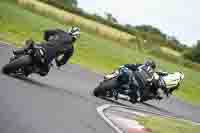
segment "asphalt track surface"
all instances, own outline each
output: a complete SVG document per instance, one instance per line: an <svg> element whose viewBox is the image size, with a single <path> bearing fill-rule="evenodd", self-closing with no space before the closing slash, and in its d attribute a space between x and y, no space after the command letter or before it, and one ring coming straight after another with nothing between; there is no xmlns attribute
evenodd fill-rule
<svg viewBox="0 0 200 133"><path fill-rule="evenodd" d="M200 122L200 107L196 107L185 103L174 97L160 101L151 101L147 103L133 105L127 102L122 101L116 102L106 99L102 99L92 96L92 92L102 78L102 75L92 72L87 69L82 68L78 65L67 64L60 70L53 68L47 77L41 77L37 75L32 75L27 79L9 77L9 76L0 73L0 133L110 133L114 132L99 116L96 110L97 107L106 104L116 104L138 109L142 109L155 112L179 117L192 120L196 122ZM0 48L0 67L7 63L12 51L11 47L1 43Z"/></svg>

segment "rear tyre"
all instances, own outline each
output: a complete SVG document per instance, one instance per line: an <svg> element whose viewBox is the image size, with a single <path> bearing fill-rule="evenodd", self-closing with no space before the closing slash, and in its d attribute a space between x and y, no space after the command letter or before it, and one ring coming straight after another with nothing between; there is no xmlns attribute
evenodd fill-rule
<svg viewBox="0 0 200 133"><path fill-rule="evenodd" d="M107 94L107 92L112 92L112 89L114 89L118 87L118 83L116 78L112 78L114 79L106 80L101 83L100 84L99 86L95 88L93 92L94 96L98 97L101 96L106 96Z"/></svg>
<svg viewBox="0 0 200 133"><path fill-rule="evenodd" d="M8 64L7 64L2 68L2 72L6 74L10 74L15 72L21 67L27 66L28 65L32 63L32 58L28 55L24 55L26 56L22 56L15 60L14 60Z"/></svg>

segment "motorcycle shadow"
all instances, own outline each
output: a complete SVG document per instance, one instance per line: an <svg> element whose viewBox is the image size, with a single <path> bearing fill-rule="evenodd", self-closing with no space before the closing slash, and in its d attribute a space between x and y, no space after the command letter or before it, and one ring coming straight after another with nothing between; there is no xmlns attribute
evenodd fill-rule
<svg viewBox="0 0 200 133"><path fill-rule="evenodd" d="M140 103L145 106L153 109L159 111L163 113L172 114L174 113L170 112L167 110L156 106L145 102L142 102L144 103Z"/></svg>
<svg viewBox="0 0 200 133"><path fill-rule="evenodd" d="M142 107L137 105L140 105L145 106L154 110L158 111L162 113L174 115L171 111L170 113L169 111L159 107L153 105L145 102L142 102L133 104L131 103L133 105L127 105L130 103L124 103L117 101L116 100L105 97L98 97L101 98L103 100L110 102L113 104L114 104L130 108L131 110L133 108L134 109L138 107Z"/></svg>
<svg viewBox="0 0 200 133"><path fill-rule="evenodd" d="M114 100L110 98L104 97L98 97L101 99L112 103L118 105L128 107L130 107L128 108L133 107L127 104L123 103L122 103L118 101Z"/></svg>
<svg viewBox="0 0 200 133"><path fill-rule="evenodd" d="M40 88L43 88L48 90L49 91L58 93L63 96L66 94L69 95L79 98L88 102L89 100L83 96L81 94L77 93L74 92L69 89L64 88L55 86L56 85L51 85L44 83L42 83L33 79L21 76L10 76L12 77L27 83L30 84L37 86Z"/></svg>
<svg viewBox="0 0 200 133"><path fill-rule="evenodd" d="M45 87L49 88L53 88L53 87L47 84L43 83L40 82L33 79L28 78L23 76L13 75L10 76L13 78L15 78L28 83L31 84L41 87L47 88Z"/></svg>
<svg viewBox="0 0 200 133"><path fill-rule="evenodd" d="M71 92L68 92L66 89L57 87L58 86L51 85L37 81L33 79L22 76L14 75L10 75L10 77L20 80L29 84L31 84L39 87L40 88L45 88L52 91L66 92L71 94Z"/></svg>
<svg viewBox="0 0 200 133"><path fill-rule="evenodd" d="M10 74L10 77L15 78L24 82L37 86L41 88L45 88L51 91L60 92L61 94L65 93L76 96L82 98L83 98L83 96L76 94L75 94L71 91L68 90L64 88L60 88L56 86L43 83L30 78L25 77L21 76L13 75L11 76ZM130 105L130 103L124 103L117 101L116 100L105 97L98 97L101 99L117 105L124 106L124 107L133 108L134 105L139 104L155 110L157 110L164 113L172 114L174 113L170 112L169 111L151 104L143 102L142 103L138 103ZM87 100L89 99L84 99Z"/></svg>

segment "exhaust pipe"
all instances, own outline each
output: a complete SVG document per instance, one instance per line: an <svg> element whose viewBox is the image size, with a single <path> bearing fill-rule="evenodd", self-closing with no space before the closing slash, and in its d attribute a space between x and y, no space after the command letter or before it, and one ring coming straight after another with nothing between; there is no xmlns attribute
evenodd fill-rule
<svg viewBox="0 0 200 133"><path fill-rule="evenodd" d="M126 95L120 94L118 94L118 98L126 101L130 101L130 97Z"/></svg>

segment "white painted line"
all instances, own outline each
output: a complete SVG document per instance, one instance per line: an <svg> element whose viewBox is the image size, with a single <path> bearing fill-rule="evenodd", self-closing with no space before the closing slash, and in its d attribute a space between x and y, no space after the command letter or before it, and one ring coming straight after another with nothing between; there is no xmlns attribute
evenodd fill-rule
<svg viewBox="0 0 200 133"><path fill-rule="evenodd" d="M181 118L180 118L173 116L166 115L157 113L150 111L149 111L142 109L136 109L139 114L140 112L138 111L140 111L148 113L155 115L157 115L161 117L167 118L171 118L172 119L173 118L177 120L191 123L194 125L200 125L200 123L196 122L191 121L193 120L188 120ZM115 105L111 105L111 107L117 107L127 109L132 111L135 112L133 108L123 106ZM127 112L129 112L128 110Z"/></svg>
<svg viewBox="0 0 200 133"><path fill-rule="evenodd" d="M0 41L0 44L5 46L6 45L10 45L8 42Z"/></svg>
<svg viewBox="0 0 200 133"><path fill-rule="evenodd" d="M97 111L101 117L105 120L107 124L113 128L117 133L122 133L124 132L120 130L117 126L113 124L111 120L110 120L105 116L104 111L105 110L110 107L112 106L108 104L104 104L106 105L103 105L97 108Z"/></svg>
<svg viewBox="0 0 200 133"><path fill-rule="evenodd" d="M5 48L5 46L4 45L0 45L0 48Z"/></svg>
<svg viewBox="0 0 200 133"><path fill-rule="evenodd" d="M0 41L0 48L4 48L12 45L11 44L11 43L6 42L2 41ZM14 45L13 44L13 46L14 46Z"/></svg>
<svg viewBox="0 0 200 133"><path fill-rule="evenodd" d="M134 114L141 116L145 116L146 114L142 112L144 112L151 114L156 115L157 115L161 117L168 118L173 118L181 121L193 123L191 124L196 125L200 125L200 123L189 121L191 120L186 120L181 118L177 118L173 116L163 115L164 114L155 113L151 111L147 111L142 109L136 109L136 110L135 112L133 108L116 105L106 104L104 105L103 105L97 108L97 111L101 117L105 120L107 124L113 128L117 133L123 133L123 131L118 127L108 118L107 117L104 113L105 110L112 107L117 107L127 109L127 111L123 110L125 112L130 113L132 110L133 112L131 113L136 113ZM140 110L141 112L139 112Z"/></svg>
<svg viewBox="0 0 200 133"><path fill-rule="evenodd" d="M118 123L120 126L125 127L128 129L133 128L142 129L146 128L144 126L140 125L140 123L138 121L125 118L117 116L118 115L114 115L110 114L109 117L111 119L114 121L116 122L114 123Z"/></svg>
<svg viewBox="0 0 200 133"><path fill-rule="evenodd" d="M123 133L129 130L134 129L134 130L142 132L145 131L145 133L146 133L145 128L144 126L140 125L140 123L135 120L128 119L120 117L119 116L110 114L108 117L105 115L104 111L109 108L114 106L115 105L106 104L104 105L103 105L97 108L97 111L102 118L106 121L106 123L118 133ZM144 116L144 114L142 113L134 112L138 115ZM120 129L118 126L116 125L120 125Z"/></svg>
<svg viewBox="0 0 200 133"><path fill-rule="evenodd" d="M131 110L126 109L124 108L124 110L122 110L118 109L118 111L116 108L116 111L122 112L126 112L130 114L134 114L135 115L144 117L148 116L150 116L144 113L138 112ZM123 107L119 107L122 108L123 108ZM113 107L114 107L114 106L113 105Z"/></svg>

